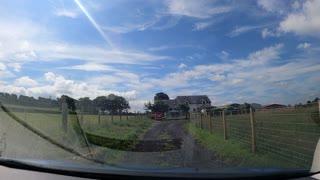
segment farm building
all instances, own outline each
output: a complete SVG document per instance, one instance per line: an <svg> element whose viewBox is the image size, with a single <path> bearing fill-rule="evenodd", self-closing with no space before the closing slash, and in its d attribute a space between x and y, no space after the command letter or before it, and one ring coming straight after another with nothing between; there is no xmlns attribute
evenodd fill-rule
<svg viewBox="0 0 320 180"><path fill-rule="evenodd" d="M288 107L286 105L278 104L268 104L270 105L266 105L262 106L262 109L272 109L281 108Z"/></svg>
<svg viewBox="0 0 320 180"><path fill-rule="evenodd" d="M188 105L190 109L189 112L199 112L203 109L210 109L214 106L211 106L211 102L207 95L193 95L191 96L178 96L174 99L166 100L162 100L170 107L168 108L172 110L177 109L177 108L179 104L186 104Z"/></svg>

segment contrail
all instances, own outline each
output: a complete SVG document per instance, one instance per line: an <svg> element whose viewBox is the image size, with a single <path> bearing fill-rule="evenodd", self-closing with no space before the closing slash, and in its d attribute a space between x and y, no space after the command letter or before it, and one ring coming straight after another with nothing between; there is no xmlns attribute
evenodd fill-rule
<svg viewBox="0 0 320 180"><path fill-rule="evenodd" d="M86 9L81 3L79 0L74 0L75 2L81 10L86 16L96 29L103 38L113 50L116 50L115 46L113 44L109 38L104 32L101 28L96 22L94 19Z"/></svg>

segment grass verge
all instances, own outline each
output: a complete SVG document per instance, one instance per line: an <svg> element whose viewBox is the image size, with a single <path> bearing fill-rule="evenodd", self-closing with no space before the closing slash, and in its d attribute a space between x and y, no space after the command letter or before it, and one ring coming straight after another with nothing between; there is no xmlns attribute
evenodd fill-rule
<svg viewBox="0 0 320 180"><path fill-rule="evenodd" d="M134 142L134 140L140 139L147 131L155 121L147 118L143 118L141 119L137 119L126 121L126 120L98 127L89 127L84 130L90 133L101 137L105 137L108 139L115 139L112 143L110 142L103 142L106 146L110 146L110 143L116 149L101 147L95 147L99 152L98 158L110 164L117 164L122 161L125 156L126 151L118 149L125 149L130 150L130 148L134 148L135 144L129 143L123 143L127 141L121 141L124 140L130 140L127 142ZM93 135L91 138L95 138ZM122 147L127 146L129 147Z"/></svg>
<svg viewBox="0 0 320 180"><path fill-rule="evenodd" d="M286 162L279 159L275 158L268 154L263 154L258 152L256 153L252 153L250 148L238 142L231 140L224 140L223 137L213 134L195 127L189 123L190 124L186 124L186 128L191 135L209 150L214 152L218 155L224 160L226 164L236 167L246 167L269 168L302 168L289 162Z"/></svg>

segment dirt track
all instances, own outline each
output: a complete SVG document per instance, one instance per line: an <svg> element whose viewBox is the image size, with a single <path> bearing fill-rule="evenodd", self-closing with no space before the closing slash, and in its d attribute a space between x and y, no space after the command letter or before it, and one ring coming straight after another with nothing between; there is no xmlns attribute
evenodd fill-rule
<svg viewBox="0 0 320 180"><path fill-rule="evenodd" d="M145 166L160 167L181 167L198 168L211 169L224 168L227 166L217 155L213 153L208 151L190 136L185 129L184 126L188 121L183 121L170 121L158 122L153 125L148 132L144 135L143 139L146 143L141 143L136 146L135 151L141 151L139 152L128 152L121 164L144 167Z"/></svg>

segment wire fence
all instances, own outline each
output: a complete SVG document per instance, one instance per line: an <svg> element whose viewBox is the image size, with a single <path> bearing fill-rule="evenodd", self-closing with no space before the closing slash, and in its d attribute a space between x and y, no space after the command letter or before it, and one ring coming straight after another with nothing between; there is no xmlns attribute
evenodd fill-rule
<svg viewBox="0 0 320 180"><path fill-rule="evenodd" d="M251 148L254 153L267 153L272 156L302 167L310 168L312 164L315 149L320 136L320 112L319 114L320 103L314 103L302 108L284 108L254 111L249 109L248 110L233 112L229 111L213 112L205 114L195 113L190 115L190 122L197 127L221 136L226 140L230 139L235 140L242 144Z"/></svg>

